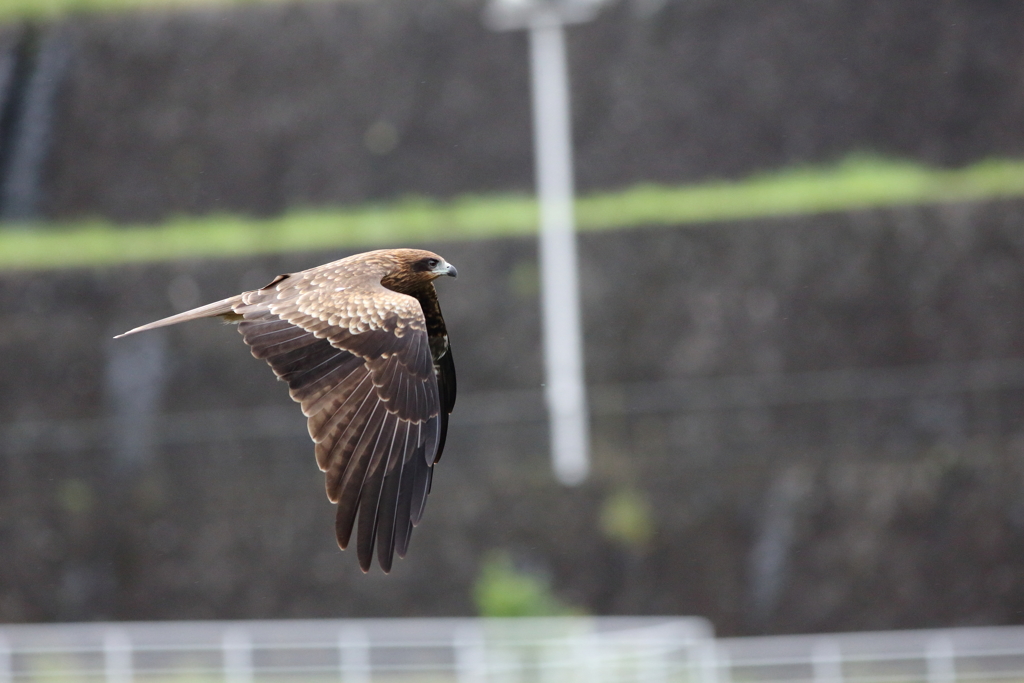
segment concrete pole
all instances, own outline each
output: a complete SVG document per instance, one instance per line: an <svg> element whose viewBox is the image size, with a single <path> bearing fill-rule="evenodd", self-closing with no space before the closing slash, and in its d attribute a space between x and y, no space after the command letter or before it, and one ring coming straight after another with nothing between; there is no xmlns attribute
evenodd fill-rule
<svg viewBox="0 0 1024 683"><path fill-rule="evenodd" d="M577 485L587 477L589 470L589 429L583 366L583 349L574 218L574 193L568 75L563 24L554 12L536 12L529 28L533 105L535 164L540 216L539 248L546 380L545 395L548 409L554 474L563 485Z"/></svg>

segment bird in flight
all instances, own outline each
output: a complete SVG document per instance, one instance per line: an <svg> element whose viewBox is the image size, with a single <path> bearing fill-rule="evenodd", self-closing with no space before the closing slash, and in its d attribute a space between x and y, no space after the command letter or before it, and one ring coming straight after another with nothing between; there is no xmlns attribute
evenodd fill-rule
<svg viewBox="0 0 1024 683"><path fill-rule="evenodd" d="M302 406L320 469L325 472L327 497L337 505L335 528L339 548L348 548L358 513L357 554L362 571L369 571L376 543L378 563L385 573L390 572L395 554L405 557L413 527L421 521L433 471L445 445L448 420L456 399L456 377L447 333L432 280L442 276L457 277L456 269L435 253L413 249L389 249L358 254L297 273L280 275L266 286L132 329L119 337L199 318L219 317L234 323L256 358L265 359L279 378L288 383L291 397Z"/></svg>

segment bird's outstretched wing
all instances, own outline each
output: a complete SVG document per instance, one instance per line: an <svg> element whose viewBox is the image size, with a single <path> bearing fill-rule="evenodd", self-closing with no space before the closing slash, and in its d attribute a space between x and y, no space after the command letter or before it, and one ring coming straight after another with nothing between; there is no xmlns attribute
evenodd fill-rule
<svg viewBox="0 0 1024 683"><path fill-rule="evenodd" d="M263 289L245 293L232 310L242 316L238 329L256 357L265 359L280 378L288 383L292 398L302 406L315 447L318 466L325 472L327 495L336 505L336 535L340 548L348 547L358 512L357 555L363 571L370 569L375 542L379 564L386 573L391 569L394 553L405 556L412 529L421 519L435 461L442 445L442 427L447 427L423 312L417 299L384 288L372 276L361 280L349 274L322 269L279 278Z"/></svg>
<svg viewBox="0 0 1024 683"><path fill-rule="evenodd" d="M375 546L381 569L389 572L396 552L405 556L413 526L421 520L432 477L433 465L440 458L456 393L455 374L445 326L431 280L442 274L455 275L454 269L435 254L414 250L382 250L356 255L295 274L279 276L267 286L131 329L118 337L199 318L218 317L235 322L254 356L267 361L306 414L318 464L325 473L328 498L337 504L336 535L340 548L348 547L358 517L357 554L362 570L369 571Z"/></svg>

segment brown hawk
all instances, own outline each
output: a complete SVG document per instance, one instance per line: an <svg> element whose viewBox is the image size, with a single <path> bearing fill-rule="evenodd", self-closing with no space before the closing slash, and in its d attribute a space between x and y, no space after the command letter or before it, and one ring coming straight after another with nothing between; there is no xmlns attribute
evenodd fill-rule
<svg viewBox="0 0 1024 683"><path fill-rule="evenodd" d="M325 472L328 499L337 504L335 531L339 547L347 549L358 514L357 554L362 571L368 572L376 543L378 562L385 573L391 570L394 554L405 557L413 527L421 521L435 463L441 456L456 395L456 378L447 332L432 281L441 276L457 276L456 268L434 253L410 248L366 252L297 273L281 275L264 287L132 329L118 337L199 318L219 317L235 323L254 356L266 360L280 379L288 383L291 397L302 406L320 469Z"/></svg>

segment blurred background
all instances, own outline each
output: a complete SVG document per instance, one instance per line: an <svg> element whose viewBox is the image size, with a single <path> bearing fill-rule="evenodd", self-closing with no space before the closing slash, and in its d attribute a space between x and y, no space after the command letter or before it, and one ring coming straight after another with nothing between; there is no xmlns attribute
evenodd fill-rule
<svg viewBox="0 0 1024 683"><path fill-rule="evenodd" d="M543 389L527 37L488 29L477 0L366 0L163 4L120 0L0 0L0 622L583 614L704 616L725 636L1024 624L1024 81L1024 3L988 0L618 0L591 22L567 28L579 217L580 277L593 464L582 486L561 487L551 473ZM459 372L460 394L423 523L391 575L361 574L354 557L335 546L332 515L300 411L230 326L195 323L113 342L112 335L165 315L263 285L272 278L372 247L429 247L458 267L460 278L438 285Z"/></svg>

